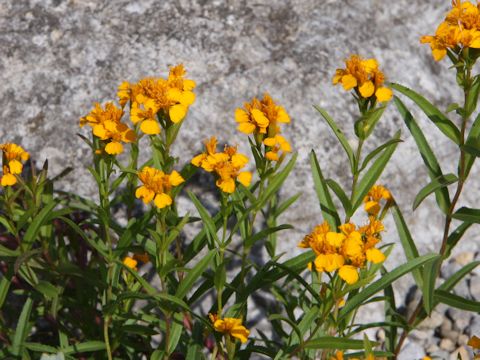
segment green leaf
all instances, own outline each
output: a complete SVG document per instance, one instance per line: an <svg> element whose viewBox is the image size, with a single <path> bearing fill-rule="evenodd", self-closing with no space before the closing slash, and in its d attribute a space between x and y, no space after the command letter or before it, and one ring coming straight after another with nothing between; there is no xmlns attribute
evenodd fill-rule
<svg viewBox="0 0 480 360"><path fill-rule="evenodd" d="M303 342L303 337L301 332L296 323L289 319L279 314L274 314L269 316L269 320L278 320L283 321L289 324L292 328L292 329L300 340L300 344L304 343Z"/></svg>
<svg viewBox="0 0 480 360"><path fill-rule="evenodd" d="M248 298L253 292L263 287L267 287L274 282L289 274L289 272L278 266L272 269L270 268L277 263L270 261L262 267L250 280L240 297L244 299ZM313 262L316 256L313 251L308 251L288 260L281 264L283 268L288 267L291 273L298 273L307 268L308 263Z"/></svg>
<svg viewBox="0 0 480 360"><path fill-rule="evenodd" d="M476 267L480 265L480 261L475 261L473 262L468 264L464 266L458 271L456 272L449 278L443 283L439 286L437 290L446 291L448 292L454 288L456 284L460 281Z"/></svg>
<svg viewBox="0 0 480 360"><path fill-rule="evenodd" d="M329 192L327 184L324 178L314 150L312 150L310 154L310 159L313 179L316 191L323 217L329 224L331 228L336 229L341 224L340 219Z"/></svg>
<svg viewBox="0 0 480 360"><path fill-rule="evenodd" d="M466 222L473 223L480 223L480 209L474 209L466 207L462 207L453 214L452 217L459 220Z"/></svg>
<svg viewBox="0 0 480 360"><path fill-rule="evenodd" d="M55 286L48 282L41 280L37 285L36 283L35 289L44 295L47 299L51 299L59 295L59 291Z"/></svg>
<svg viewBox="0 0 480 360"><path fill-rule="evenodd" d="M471 222L465 222L461 224L448 236L446 244L446 248L444 257L445 259L449 258L452 250L456 245L460 239L461 239L465 232L469 229L472 224Z"/></svg>
<svg viewBox="0 0 480 360"><path fill-rule="evenodd" d="M66 355L70 354L74 354L86 352L92 352L96 351L105 350L105 346L104 342L100 341L87 341L87 342L75 344L60 350Z"/></svg>
<svg viewBox="0 0 480 360"><path fill-rule="evenodd" d="M50 214L50 213L57 204L57 201L51 201L50 203L46 204L44 208L37 214L28 227L22 241L25 244L31 245L35 240L39 231L41 226L45 223Z"/></svg>
<svg viewBox="0 0 480 360"><path fill-rule="evenodd" d="M287 224L283 224L273 227L266 228L246 239L244 245L246 248L250 248L258 241L265 238L269 235L277 232L282 230L291 229L295 228L291 225Z"/></svg>
<svg viewBox="0 0 480 360"><path fill-rule="evenodd" d="M181 313L175 313L173 317L173 320L171 326L168 347L168 354L172 354L175 350L176 349L184 328L183 321L183 314Z"/></svg>
<svg viewBox="0 0 480 360"><path fill-rule="evenodd" d="M277 192L284 182L292 170L296 162L296 160L298 155L299 154L295 153L290 160L281 171L276 174L269 182L262 196L255 205L255 208L258 209L262 208Z"/></svg>
<svg viewBox="0 0 480 360"><path fill-rule="evenodd" d="M449 104L445 112L448 113L449 113L458 109L462 109L462 107L457 103L452 103L450 104Z"/></svg>
<svg viewBox="0 0 480 360"><path fill-rule="evenodd" d="M186 276L180 283L177 289L175 296L181 299L185 297L190 289L191 289L197 280L203 273L207 269L217 250L211 250L190 270Z"/></svg>
<svg viewBox="0 0 480 360"><path fill-rule="evenodd" d="M352 209L352 213L347 215L351 216L362 203L364 198L368 192L376 182L384 170L387 164L394 152L399 142L393 144L384 151L375 161L370 167L362 178L359 182L354 194L352 201L353 204ZM399 139L401 132L397 131L393 138L394 139Z"/></svg>
<svg viewBox="0 0 480 360"><path fill-rule="evenodd" d="M36 352L40 352L45 353L55 354L59 351L56 348L51 346L38 343L34 343L26 342L27 343L24 343L26 349Z"/></svg>
<svg viewBox="0 0 480 360"><path fill-rule="evenodd" d="M423 111L427 116L444 134L458 145L460 142L461 135L459 130L450 119L443 114L440 110L419 94L408 88L398 84L389 84L392 88L400 92L415 102Z"/></svg>
<svg viewBox="0 0 480 360"><path fill-rule="evenodd" d="M439 257L437 256L439 255L429 254L414 259L409 261L405 264L401 265L390 272L387 273L378 280L373 283L351 298L349 298L345 306L339 312L338 320L345 318L350 312L358 308L358 307L372 296L383 290L397 279L417 268Z"/></svg>
<svg viewBox="0 0 480 360"><path fill-rule="evenodd" d="M401 142L403 142L403 140L393 138L378 147L371 152L366 156L359 169L359 173L360 172L364 169L365 169L369 162L374 158L382 151L392 145Z"/></svg>
<svg viewBox="0 0 480 360"><path fill-rule="evenodd" d="M425 311L429 316L434 307L434 296L435 284L437 276L437 271L439 264L440 259L437 259L427 264L426 263L423 269L423 288L422 286L423 306Z"/></svg>
<svg viewBox="0 0 480 360"><path fill-rule="evenodd" d="M294 203L295 203L302 194L303 193L298 193L293 196L289 198L280 204L276 207L275 212L275 216L279 216L281 214L286 210Z"/></svg>
<svg viewBox="0 0 480 360"><path fill-rule="evenodd" d="M440 290L435 290L435 296L438 301L442 303L462 310L474 312L480 312L480 302L472 300L466 299L460 296L452 294L446 291Z"/></svg>
<svg viewBox="0 0 480 360"><path fill-rule="evenodd" d="M218 244L220 242L217 235L217 228L214 221L210 215L207 210L193 193L189 191L188 194L198 211L207 231L207 236L211 241L211 243L214 242Z"/></svg>
<svg viewBox="0 0 480 360"><path fill-rule="evenodd" d="M453 174L449 173L450 174L443 175L431 181L429 184L422 188L415 198L413 205L413 210L415 210L421 203L424 199L441 188L446 187L458 181L458 177Z"/></svg>
<svg viewBox="0 0 480 360"><path fill-rule="evenodd" d="M466 146L471 146L477 144L480 136L480 114L478 114L472 125L466 141ZM475 162L476 156L471 154L467 152L465 155L465 179L467 178L469 174L474 162Z"/></svg>
<svg viewBox="0 0 480 360"><path fill-rule="evenodd" d="M466 100L465 108L466 114L466 118L469 118L473 112L474 112L477 106L480 89L480 76L478 75L476 76L475 76L471 85L470 90L468 93L468 96Z"/></svg>
<svg viewBox="0 0 480 360"><path fill-rule="evenodd" d="M7 296L11 281L11 277L10 274L8 275L2 275L2 277L0 280L0 309L1 309Z"/></svg>
<svg viewBox="0 0 480 360"><path fill-rule="evenodd" d="M26 340L30 328L29 324L29 320L31 312L33 305L33 301L30 297L25 302L18 320L12 344L12 354L15 356L19 356L22 354L25 340Z"/></svg>
<svg viewBox="0 0 480 360"><path fill-rule="evenodd" d="M346 214L350 214L352 205L348 197L344 191L339 184L332 179L326 179L326 183L330 188L337 196L340 201L341 202Z"/></svg>
<svg viewBox="0 0 480 360"><path fill-rule="evenodd" d="M383 114L387 106L381 106L374 109L370 110L358 120L356 121L355 126L357 136L361 139L365 139L369 137L373 131L377 123Z"/></svg>
<svg viewBox="0 0 480 360"><path fill-rule="evenodd" d="M200 360L204 359L204 357L202 353L202 349L199 345L195 344L191 344L193 345L189 345L188 348L185 360Z"/></svg>
<svg viewBox="0 0 480 360"><path fill-rule="evenodd" d="M444 175L439 164L435 156L422 131L419 127L412 115L398 97L394 97L394 101L396 106L404 120L406 125L409 129L417 145L419 151L426 167L430 178L432 181ZM439 206L444 213L448 212L450 205L450 200L448 190L444 187L440 187L435 193L436 199Z"/></svg>
<svg viewBox="0 0 480 360"><path fill-rule="evenodd" d="M308 349L334 349L338 350L357 349L363 349L364 345L363 340L347 339L338 337L328 336L324 336L305 342L304 347Z"/></svg>
<svg viewBox="0 0 480 360"><path fill-rule="evenodd" d="M346 153L348 157L352 171L353 171L355 162L355 158L354 153L347 139L343 133L337 125L331 116L323 109L317 106L313 106L322 116L326 121L340 142Z"/></svg>

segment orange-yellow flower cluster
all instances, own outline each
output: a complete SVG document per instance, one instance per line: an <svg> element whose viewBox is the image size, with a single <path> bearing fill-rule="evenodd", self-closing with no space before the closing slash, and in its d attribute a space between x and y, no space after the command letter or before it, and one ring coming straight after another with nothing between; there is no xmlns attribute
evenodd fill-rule
<svg viewBox="0 0 480 360"><path fill-rule="evenodd" d="M357 55L353 55L345 61L346 66L345 69L337 69L333 79L333 84L336 85L340 83L347 92L353 89L363 98L368 99L374 96L378 102L387 102L391 100L393 93L391 89L384 86L385 77L382 71L380 71L378 63L375 59L364 59Z"/></svg>
<svg viewBox="0 0 480 360"><path fill-rule="evenodd" d="M214 327L215 331L220 332L224 334L227 334L232 337L239 339L243 343L247 342L248 337L250 332L246 327L242 325L242 319L234 318L226 318L220 319L215 315L209 313L209 317Z"/></svg>
<svg viewBox="0 0 480 360"><path fill-rule="evenodd" d="M195 95L192 90L197 86L194 81L189 79L185 79L186 72L182 64L170 68L168 79L160 78L146 78L141 80L135 84L124 82L120 85L118 91L119 103L123 107L130 101L131 106L130 111L130 115L131 121L135 124L140 124L140 130L144 133L150 135L160 134L161 127L157 119L157 114L173 123L178 123L184 119L190 106L195 102Z"/></svg>
<svg viewBox="0 0 480 360"><path fill-rule="evenodd" d="M388 189L381 185L374 185L370 190L367 195L364 199L364 206L365 210L369 215L373 216L377 216L381 209L381 203L380 205L382 199L386 201L386 207L393 201L391 194Z"/></svg>
<svg viewBox="0 0 480 360"><path fill-rule="evenodd" d="M385 260L385 255L378 249L374 247L381 239L381 232L385 230L382 222L373 217L369 217L369 223L357 229L356 225L349 223L344 224L339 227L339 232L331 231L330 227L327 222L315 227L313 231L300 242L299 247L304 248L311 248L317 256L314 262L315 269L319 272L333 272L338 271L338 275L349 284L353 284L357 282L359 277L358 269L363 268L366 262L380 263Z"/></svg>
<svg viewBox="0 0 480 360"><path fill-rule="evenodd" d="M194 157L191 162L194 166L201 167L208 172L214 172L217 176L216 184L224 193L233 193L236 187L235 180L245 186L249 186L252 178L252 173L248 171L239 171L248 164L248 159L245 155L238 153L236 147L225 145L223 152L216 152L217 142L216 137L212 137L211 139L205 142L205 152Z"/></svg>
<svg viewBox="0 0 480 360"><path fill-rule="evenodd" d="M438 27L434 36L422 36L420 42L430 44L433 56L436 61L442 60L447 54L448 48L458 54L464 48L480 48L480 5L474 5L468 1L464 2L460 0L452 0L452 8L446 16L444 21Z"/></svg>
<svg viewBox="0 0 480 360"><path fill-rule="evenodd" d="M343 351L337 351L335 354L335 356L330 357L330 360L344 360L344 355ZM377 360L375 359L381 360L385 359L385 360L387 359L383 357L381 358L377 358L372 354L370 354L366 356L368 357L363 358L366 360ZM347 359L354 360L360 360L360 358L354 357L350 357ZM426 360L425 358L424 360Z"/></svg>
<svg viewBox="0 0 480 360"><path fill-rule="evenodd" d="M286 153L292 151L291 146L287 140L281 135L280 123L290 123L290 117L282 106L277 105L268 94L265 94L262 100L255 98L249 103L244 103L244 109L237 108L235 112L235 119L238 124L238 130L246 134L255 134L256 141L262 141L265 146L265 157L271 161L279 161L281 156ZM282 155L278 154L282 151Z"/></svg>
<svg viewBox="0 0 480 360"><path fill-rule="evenodd" d="M80 126L88 125L92 127L93 133L98 138L106 143L104 151L111 155L116 155L123 152L123 147L122 142L129 143L136 140L136 136L133 130L129 129L127 125L121 122L121 119L123 115L123 110L111 102L108 102L103 109L99 103L96 103L94 108L87 116L80 118Z"/></svg>
<svg viewBox="0 0 480 360"><path fill-rule="evenodd" d="M143 184L143 185L136 189L136 197L142 199L145 204L150 203L153 199L155 206L161 209L171 205L173 201L171 194L171 188L177 186L184 182L183 177L176 171L174 171L170 174L166 174L162 171L148 166L142 169L138 174L138 177Z"/></svg>
<svg viewBox="0 0 480 360"><path fill-rule="evenodd" d="M23 167L22 161L24 162L29 159L29 153L25 151L22 147L13 143L6 143L0 145L0 149L2 152L3 175L0 181L1 186L11 186L17 184L17 178L14 176L22 173Z"/></svg>

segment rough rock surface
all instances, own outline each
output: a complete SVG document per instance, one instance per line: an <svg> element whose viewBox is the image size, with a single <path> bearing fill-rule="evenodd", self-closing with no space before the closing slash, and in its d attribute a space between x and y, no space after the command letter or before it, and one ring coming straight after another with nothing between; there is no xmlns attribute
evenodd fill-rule
<svg viewBox="0 0 480 360"><path fill-rule="evenodd" d="M427 47L419 44L419 36L433 32L449 5L449 1L400 0L396 1L365 0L235 1L181 0L177 1L77 0L9 0L0 2L0 142L14 141L22 144L40 163L48 157L53 174L70 165L76 169L61 185L68 190L74 189L84 195L93 196L91 179L80 163L88 165L89 151L76 135L78 119L90 110L94 102L114 99L117 85L123 80L135 81L145 76L165 75L169 66L183 61L191 76L198 84L196 100L174 150L184 164L200 149L203 139L215 133L223 141L238 143L245 148L246 139L235 130L233 111L245 101L268 90L287 110L294 121L285 131L299 155L296 169L283 190L285 197L302 190L304 196L283 218L297 228L281 237L280 250L292 251L300 238L321 220L308 164L308 154L312 148L316 150L325 174L344 184L349 184L346 159L333 135L311 105L318 104L327 109L353 141L354 106L352 101L342 90L331 85L331 75L350 53L376 57L390 80L410 86L423 93L444 110L450 102L460 101L460 95L454 86L454 75L445 62L435 64ZM402 208L421 254L438 248L444 219L429 198L413 213L410 209L415 195L429 180L412 138L392 105L366 148L388 140L397 129L402 129L404 142L400 144L381 181L392 190ZM411 105L446 172L454 172L457 156L449 141ZM461 200L462 205L478 206L479 196L478 167L474 167L468 187ZM398 243L386 266L392 268L405 260L390 219L385 240ZM457 252L473 252L478 250L479 232L470 230ZM398 294L405 293L413 280L407 279L397 285Z"/></svg>

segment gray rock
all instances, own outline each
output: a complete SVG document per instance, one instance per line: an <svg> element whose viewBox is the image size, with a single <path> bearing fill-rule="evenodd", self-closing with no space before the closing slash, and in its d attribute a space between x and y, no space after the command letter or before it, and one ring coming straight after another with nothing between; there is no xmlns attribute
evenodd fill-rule
<svg viewBox="0 0 480 360"><path fill-rule="evenodd" d="M455 350L455 342L448 338L447 338L440 340L439 347L442 349L446 351L451 352Z"/></svg>
<svg viewBox="0 0 480 360"><path fill-rule="evenodd" d="M399 360L404 360L421 359L425 354L425 352L422 346L415 342L409 341L408 340L404 346L398 357Z"/></svg>
<svg viewBox="0 0 480 360"><path fill-rule="evenodd" d="M469 325L472 318L472 314L466 311L462 311L458 309L452 308L451 308L447 310L447 314L452 321L454 330L455 329L462 333Z"/></svg>

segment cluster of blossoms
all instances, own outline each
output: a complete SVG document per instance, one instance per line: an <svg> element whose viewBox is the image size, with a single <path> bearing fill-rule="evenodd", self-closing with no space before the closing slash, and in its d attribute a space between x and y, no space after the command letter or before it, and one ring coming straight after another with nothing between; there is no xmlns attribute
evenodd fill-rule
<svg viewBox="0 0 480 360"><path fill-rule="evenodd" d="M117 107L113 102L107 102L104 108L98 103L96 103L94 108L87 116L80 118L80 126L88 125L92 127L93 134L105 143L104 151L111 155L116 155L123 152L123 147L122 142L129 143L136 140L136 136L134 131L130 129L127 125L121 122L121 119L124 113L122 109Z"/></svg>
<svg viewBox="0 0 480 360"><path fill-rule="evenodd" d="M103 142L105 152L111 155L116 155L123 152L123 143L128 143L136 141L136 133L120 120L124 116L126 103L130 102L130 120L135 125L139 124L140 131L149 135L155 135L160 133L162 120L164 127L172 123L178 123L184 119L188 111L189 106L195 101L195 95L192 91L196 86L194 81L184 78L186 73L183 65L178 65L171 68L167 79L159 78L145 78L134 84L123 82L120 86L117 94L120 107L111 102L106 103L103 109L98 102L90 113L80 119L80 126L88 125L92 128L93 134Z"/></svg>
<svg viewBox="0 0 480 360"><path fill-rule="evenodd" d="M345 359L343 351L337 351L335 354L335 356L330 357L330 360L343 360ZM374 355L370 354L366 356L368 357L363 358L366 360L387 359L385 358L376 358ZM353 360L360 360L360 358L354 357L348 357L348 359ZM422 360L426 360L428 359L424 359Z"/></svg>
<svg viewBox="0 0 480 360"><path fill-rule="evenodd" d="M265 146L265 157L271 161L279 161L287 152L291 152L291 146L287 140L281 135L280 123L290 123L290 117L282 106L277 105L268 94L265 94L262 100L255 98L249 103L244 103L244 109L236 108L235 115L235 119L238 124L238 130L243 133L248 134L254 134L255 140L258 144L263 143ZM281 149L283 155L278 155Z"/></svg>
<svg viewBox="0 0 480 360"><path fill-rule="evenodd" d="M170 174L166 174L162 171L151 167L146 166L138 173L138 177L143 184L137 189L135 194L137 198L141 198L145 204L150 203L153 199L155 206L161 209L172 204L171 190L172 188L181 184L186 180L176 171L174 171Z"/></svg>
<svg viewBox="0 0 480 360"><path fill-rule="evenodd" d="M380 200L386 199L388 205L392 198L389 191L381 185L377 185L372 188L364 199L365 205L365 209L369 215L369 221L366 225L359 227L352 223L346 223L339 226L339 233L332 230L327 222L317 226L314 229L310 234L306 235L299 245L300 248L310 248L316 253L316 258L313 263L316 272L333 272L338 271L338 275L349 284L353 284L357 282L359 278L358 270L364 267L367 261L377 264L385 261L385 256L380 250L375 247L381 240L381 234L385 229L383 223L376 217L381 210ZM314 268L309 264L310 269Z"/></svg>
<svg viewBox="0 0 480 360"><path fill-rule="evenodd" d="M160 133L161 127L158 121L158 116L162 119L169 120L173 123L180 123L185 117L189 108L195 101L195 95L192 90L197 86L194 81L189 79L185 79L186 72L183 65L181 64L171 68L167 79L161 78L146 78L141 80L135 84L124 82L119 86L118 96L120 105L124 108L127 103L130 102L130 117L133 124L140 124L140 130L147 135L154 135Z"/></svg>
<svg viewBox="0 0 480 360"><path fill-rule="evenodd" d="M216 331L238 339L243 343L246 342L250 332L246 327L242 325L242 320L237 318L225 318L221 319L216 316L218 315L210 314L209 313L209 317L212 323L215 330Z"/></svg>
<svg viewBox="0 0 480 360"><path fill-rule="evenodd" d="M29 159L29 153L25 151L22 147L13 143L6 143L0 145L0 149L2 153L3 174L0 181L1 186L11 186L17 184L17 178L14 176L22 173L23 167L22 161L23 163Z"/></svg>
<svg viewBox="0 0 480 360"><path fill-rule="evenodd" d="M364 268L366 261L380 263L385 260L384 254L374 246L382 239L380 233L385 230L381 221L377 220L371 216L368 224L357 229L356 224L348 223L339 226L339 232L331 231L330 227L327 222L315 227L313 231L300 242L299 247L304 248L310 248L316 253L316 258L314 264L316 272L334 272L338 270L338 275L349 284L354 284L359 280L358 269Z"/></svg>
<svg viewBox="0 0 480 360"><path fill-rule="evenodd" d="M423 36L420 42L430 44L433 56L436 61L442 60L447 54L448 49L458 54L465 48L471 48L480 49L480 4L474 5L468 1L462 3L462 0L452 0L452 8L447 15L442 23L438 27L434 36Z"/></svg>
<svg viewBox="0 0 480 360"><path fill-rule="evenodd" d="M364 206L365 210L370 216L374 216L376 217L379 213L381 209L381 203L382 199L386 201L386 204L384 208L388 208L388 206L392 203L393 199L390 192L384 186L380 185L374 185L370 190L367 195L364 199Z"/></svg>
<svg viewBox="0 0 480 360"><path fill-rule="evenodd" d="M237 152L237 147L225 145L223 152L217 152L217 141L215 137L212 137L211 139L205 142L205 152L194 157L191 161L194 166L200 167L209 172L215 173L217 177L216 184L224 193L234 193L236 186L235 180L245 186L249 186L252 178L252 173L248 171L240 171L248 162L248 158L244 155Z"/></svg>
<svg viewBox="0 0 480 360"><path fill-rule="evenodd" d="M358 96L366 99L370 99L374 96L377 101L382 102L387 102L391 100L393 93L391 89L384 86L385 78L384 74L379 68L378 62L374 59L364 59L357 55L353 55L345 61L346 69L337 69L333 79L333 84L336 85L340 83L347 92L354 89Z"/></svg>

